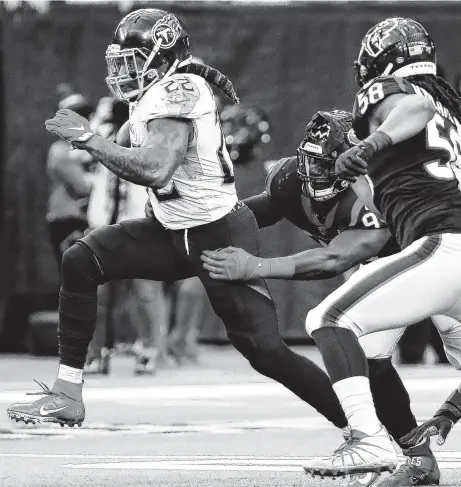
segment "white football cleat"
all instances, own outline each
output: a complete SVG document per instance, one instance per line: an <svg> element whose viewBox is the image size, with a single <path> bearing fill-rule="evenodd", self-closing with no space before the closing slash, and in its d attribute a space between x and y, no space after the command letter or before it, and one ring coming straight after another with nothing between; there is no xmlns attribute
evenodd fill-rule
<svg viewBox="0 0 461 487"><path fill-rule="evenodd" d="M306 473L323 477L328 476L334 477L361 473L374 472L379 473L385 471L393 471L397 465L397 455L387 431L383 427L374 435L367 435L357 430L353 430L350 439L329 457L315 457L307 461L303 466Z"/></svg>
<svg viewBox="0 0 461 487"><path fill-rule="evenodd" d="M380 474L375 472L368 472L366 473L354 474L350 476L347 487L369 487L376 486L377 482L380 477Z"/></svg>

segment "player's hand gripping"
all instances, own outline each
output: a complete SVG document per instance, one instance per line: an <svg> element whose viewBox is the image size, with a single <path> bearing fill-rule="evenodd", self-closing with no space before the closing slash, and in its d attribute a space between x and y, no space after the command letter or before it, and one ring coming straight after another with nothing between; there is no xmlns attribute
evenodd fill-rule
<svg viewBox="0 0 461 487"><path fill-rule="evenodd" d="M248 280L256 278L255 271L261 264L261 258L256 257L240 248L230 247L213 251L204 250L201 256L203 262L203 266L209 273L213 279L230 281L233 280Z"/></svg>
<svg viewBox="0 0 461 487"><path fill-rule="evenodd" d="M53 119L46 120L45 125L47 130L57 135L72 144L77 148L84 148L82 143L86 142L95 135L90 126L89 121L72 110L66 109L59 109Z"/></svg>
<svg viewBox="0 0 461 487"><path fill-rule="evenodd" d="M355 182L358 177L367 173L367 169L369 156L364 148L359 145L357 145L340 154L336 160L335 165L335 174L340 178Z"/></svg>
<svg viewBox="0 0 461 487"><path fill-rule="evenodd" d="M415 428L409 433L401 438L401 442L409 447L414 446L421 442L425 437L438 435L437 442L438 445L442 445L445 441L454 424L451 420L443 416L436 416Z"/></svg>
<svg viewBox="0 0 461 487"><path fill-rule="evenodd" d="M411 446L418 444L422 439L428 436L438 436L437 441L437 445L442 445L445 441L454 424L461 419L461 393L456 389L435 414L433 418L427 421L415 428L409 433L401 438L402 443Z"/></svg>
<svg viewBox="0 0 461 487"><path fill-rule="evenodd" d="M367 174L368 170L368 163L375 153L387 148L393 144L392 139L384 131L377 130L358 144L339 155L335 162L335 173L339 178L349 180L353 182L361 175Z"/></svg>

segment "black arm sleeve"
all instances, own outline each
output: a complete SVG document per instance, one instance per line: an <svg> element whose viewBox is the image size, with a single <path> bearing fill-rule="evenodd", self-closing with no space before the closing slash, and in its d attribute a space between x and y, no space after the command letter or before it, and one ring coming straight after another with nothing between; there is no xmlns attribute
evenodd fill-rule
<svg viewBox="0 0 461 487"><path fill-rule="evenodd" d="M283 219L283 214L265 191L260 194L246 198L243 201L255 215L258 225L261 228L273 225Z"/></svg>

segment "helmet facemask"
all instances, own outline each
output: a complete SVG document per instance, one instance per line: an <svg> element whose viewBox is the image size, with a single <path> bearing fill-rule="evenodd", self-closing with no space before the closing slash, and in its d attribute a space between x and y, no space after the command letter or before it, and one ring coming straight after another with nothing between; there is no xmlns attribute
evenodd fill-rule
<svg viewBox="0 0 461 487"><path fill-rule="evenodd" d="M334 173L334 166L337 155L336 151L333 152L331 157L323 157L319 155L315 155L307 150L302 145L298 149L297 153L298 161L298 177L303 180L302 191L305 196L320 201L328 200L332 198L342 191L349 187L349 182L345 180L340 180Z"/></svg>
<svg viewBox="0 0 461 487"><path fill-rule="evenodd" d="M339 155L355 143L351 139L353 132L351 128L351 116L346 112L335 111L331 112L318 112L306 127L305 136L297 152L298 163L297 168L298 177L303 181L302 190L304 195L318 201L325 201L332 198L349 187L350 183L337 177L334 171L335 161Z"/></svg>
<svg viewBox="0 0 461 487"><path fill-rule="evenodd" d="M106 60L108 71L106 82L109 89L118 100L130 102L135 100L152 85L164 77L168 66L167 62L162 57L157 56L157 52L153 52L148 56L145 51L138 48L122 49L116 44L111 44L106 51Z"/></svg>

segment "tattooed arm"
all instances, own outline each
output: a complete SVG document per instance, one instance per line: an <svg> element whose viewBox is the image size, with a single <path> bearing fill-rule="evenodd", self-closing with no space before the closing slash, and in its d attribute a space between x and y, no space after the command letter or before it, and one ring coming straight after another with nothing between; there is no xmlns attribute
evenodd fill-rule
<svg viewBox="0 0 461 487"><path fill-rule="evenodd" d="M85 142L79 142L73 143L77 148L87 150L91 155L119 177L133 183L158 189L164 187L169 181L176 168L183 162L188 144L191 125L189 121L173 118L152 119L147 125L148 133L140 148L125 148L96 135Z"/></svg>

